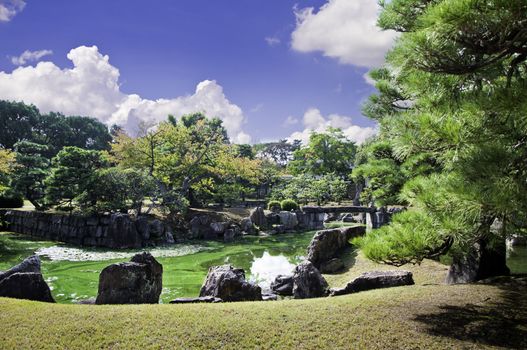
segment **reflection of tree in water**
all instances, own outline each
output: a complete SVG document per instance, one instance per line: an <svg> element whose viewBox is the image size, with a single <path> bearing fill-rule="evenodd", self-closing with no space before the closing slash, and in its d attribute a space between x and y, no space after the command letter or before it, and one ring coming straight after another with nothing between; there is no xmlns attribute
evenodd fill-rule
<svg viewBox="0 0 527 350"><path fill-rule="evenodd" d="M502 290L498 300L487 300L485 304L474 304L468 303L464 306L452 305L442 305L439 312L417 315L414 320L424 324L428 333L432 335L446 337L473 342L477 344L503 347L515 349L527 349L527 302L525 298L527 294L527 287L518 284L514 286L501 286Z"/></svg>

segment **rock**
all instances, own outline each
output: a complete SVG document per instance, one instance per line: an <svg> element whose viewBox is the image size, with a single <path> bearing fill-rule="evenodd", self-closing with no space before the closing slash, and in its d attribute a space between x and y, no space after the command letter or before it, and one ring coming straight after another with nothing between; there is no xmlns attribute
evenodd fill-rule
<svg viewBox="0 0 527 350"><path fill-rule="evenodd" d="M142 239L137 230L135 224L128 215L117 213L111 215L107 235L108 238L107 243L110 248L116 248L120 249L129 248L140 248L142 245Z"/></svg>
<svg viewBox="0 0 527 350"><path fill-rule="evenodd" d="M40 260L38 256L32 256L27 258L21 263L4 272L0 272L0 297L6 297L29 300L47 302L55 302L53 298L49 287L42 276L40 266Z"/></svg>
<svg viewBox="0 0 527 350"><path fill-rule="evenodd" d="M171 304L180 304L199 303L220 303L224 301L222 299L210 296L206 296L208 297L187 298L177 298L169 302Z"/></svg>
<svg viewBox="0 0 527 350"><path fill-rule="evenodd" d="M38 273L23 273L19 272L10 275L0 281L0 296L4 297L54 303L55 302L51 294L49 287L43 278L42 274Z"/></svg>
<svg viewBox="0 0 527 350"><path fill-rule="evenodd" d="M490 277L510 274L510 270L506 265L506 251L505 240L493 247L485 240L480 240L473 245L471 249L466 255L454 257L453 262L450 267L446 279L446 283L450 284L459 283L469 283Z"/></svg>
<svg viewBox="0 0 527 350"><path fill-rule="evenodd" d="M358 277L348 283L344 288L336 289L332 289L330 294L333 296L348 294L375 289L409 285L413 285L414 284L412 272L408 271L375 271L373 272L367 272L362 274Z"/></svg>
<svg viewBox="0 0 527 350"><path fill-rule="evenodd" d="M253 224L256 225L259 229L263 229L267 228L267 222L265 214L264 209L260 207L259 207L252 209L250 213L250 218Z"/></svg>
<svg viewBox="0 0 527 350"><path fill-rule="evenodd" d="M344 268L344 264L342 260L338 258L333 258L326 262L322 262L320 266L320 272L324 274L329 274L337 272L343 269Z"/></svg>
<svg viewBox="0 0 527 350"><path fill-rule="evenodd" d="M354 226L352 227L347 227L318 231L314 236L308 248L308 252L307 259L313 263L316 267L320 267L320 264L338 256L341 250L349 245L348 241L352 238L365 234L365 226Z"/></svg>
<svg viewBox="0 0 527 350"><path fill-rule="evenodd" d="M112 264L103 269L99 278L99 286L96 304L136 304L159 303L159 298L162 288L162 278L163 268L150 253L145 252L132 257L131 262Z"/></svg>
<svg viewBox="0 0 527 350"><path fill-rule="evenodd" d="M270 287L273 292L279 295L286 296L292 296L293 294L293 275L278 275L273 282L272 282Z"/></svg>
<svg viewBox="0 0 527 350"><path fill-rule="evenodd" d="M326 213L324 217L324 222L326 223L336 221L339 219L339 215L337 213L329 212L331 213Z"/></svg>
<svg viewBox="0 0 527 350"><path fill-rule="evenodd" d="M354 215L350 213L347 213L342 216L341 221L347 223L355 223L360 221L357 221L355 216Z"/></svg>
<svg viewBox="0 0 527 350"><path fill-rule="evenodd" d="M267 224L269 226L276 225L280 224L280 217L278 214L278 212L273 212L265 215Z"/></svg>
<svg viewBox="0 0 527 350"><path fill-rule="evenodd" d="M151 237L155 239L156 238L160 238L163 236L164 230L164 226L162 222L160 220L156 219L149 223L149 232Z"/></svg>
<svg viewBox="0 0 527 350"><path fill-rule="evenodd" d="M302 263L295 268L293 278L293 288L292 292L295 299L315 298L326 296L328 293L328 286L327 282L316 267L311 262L307 261Z"/></svg>
<svg viewBox="0 0 527 350"><path fill-rule="evenodd" d="M272 228L272 230L268 233L273 234L281 234L286 233L286 227L283 225L273 225Z"/></svg>
<svg viewBox="0 0 527 350"><path fill-rule="evenodd" d="M236 230L232 228L228 229L227 229L224 234L224 242L228 243L229 242L233 242L236 235Z"/></svg>
<svg viewBox="0 0 527 350"><path fill-rule="evenodd" d="M216 297L221 299L224 301L251 301L262 300L261 289L260 287L246 281L244 270L235 268L230 265L223 265L221 266L214 266L210 267L205 281L200 290L200 297Z"/></svg>
<svg viewBox="0 0 527 350"><path fill-rule="evenodd" d="M262 295L262 300L265 301L276 301L278 298L276 294L271 293L267 293Z"/></svg>
<svg viewBox="0 0 527 350"><path fill-rule="evenodd" d="M527 236L514 234L516 235L511 235L507 240L507 245L512 247L519 246L526 246L527 244Z"/></svg>
<svg viewBox="0 0 527 350"><path fill-rule="evenodd" d="M18 273L41 273L41 265L40 258L36 255L34 255L29 257L24 260L19 264L6 271L2 272L0 270L0 281L8 277L13 274Z"/></svg>
<svg viewBox="0 0 527 350"><path fill-rule="evenodd" d="M95 305L96 303L96 298L90 298L86 299L79 300L74 304L87 305Z"/></svg>
<svg viewBox="0 0 527 350"><path fill-rule="evenodd" d="M150 239L150 235L148 218L144 216L142 216L136 219L136 228L138 232L144 240L148 240Z"/></svg>
<svg viewBox="0 0 527 350"><path fill-rule="evenodd" d="M164 234L164 242L168 244L174 244L175 242L175 241L172 230L171 229L167 227Z"/></svg>
<svg viewBox="0 0 527 350"><path fill-rule="evenodd" d="M213 232L216 236L220 236L220 235L224 234L225 231L228 224L229 223L223 222L212 222L210 225L210 227Z"/></svg>
<svg viewBox="0 0 527 350"><path fill-rule="evenodd" d="M298 224L298 220L296 214L293 212L281 211L278 215L280 219L280 224L284 226L286 231L287 230L292 230L296 228Z"/></svg>
<svg viewBox="0 0 527 350"><path fill-rule="evenodd" d="M248 216L247 218L243 218L240 222L240 225L241 231L246 232L244 233L248 234L252 235L257 233L250 218Z"/></svg>

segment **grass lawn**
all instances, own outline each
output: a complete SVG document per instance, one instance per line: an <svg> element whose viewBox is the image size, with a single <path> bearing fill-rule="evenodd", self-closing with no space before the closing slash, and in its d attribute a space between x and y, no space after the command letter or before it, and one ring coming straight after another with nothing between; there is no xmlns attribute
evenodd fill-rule
<svg viewBox="0 0 527 350"><path fill-rule="evenodd" d="M446 286L441 283L445 273L445 266L429 260L420 266L409 266L415 275L416 286L377 290L339 297L307 300L286 300L274 302L253 302L220 304L104 306L49 304L0 298L0 349L219 349L283 349L436 349L527 348L527 287L482 284ZM388 268L368 261L362 255L349 251L346 260L349 269L340 274L326 277L332 286L342 285L354 276L368 270Z"/></svg>

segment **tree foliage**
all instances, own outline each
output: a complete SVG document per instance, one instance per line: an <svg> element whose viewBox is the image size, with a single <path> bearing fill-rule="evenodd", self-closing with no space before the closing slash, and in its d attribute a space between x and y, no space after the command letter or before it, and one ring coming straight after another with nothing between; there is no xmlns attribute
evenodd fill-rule
<svg viewBox="0 0 527 350"><path fill-rule="evenodd" d="M381 139L387 140L392 150L391 159L398 164L404 179L383 177L387 185L400 187L399 198L410 204L413 213L395 217L392 224L364 241L364 248L375 259L394 263L417 262L439 251L465 252L475 241L501 239L508 233L516 232L525 221L527 210L527 136L527 65L527 3L523 0L492 0L483 2L476 0L395 0L385 3L378 23L383 27L400 31L402 35L387 58L387 65L375 74L379 94L371 98L364 108L381 123ZM365 176L381 168L378 158L374 157L363 166ZM505 224L503 230L498 231L489 229L496 218ZM412 229L422 219L423 229Z"/></svg>

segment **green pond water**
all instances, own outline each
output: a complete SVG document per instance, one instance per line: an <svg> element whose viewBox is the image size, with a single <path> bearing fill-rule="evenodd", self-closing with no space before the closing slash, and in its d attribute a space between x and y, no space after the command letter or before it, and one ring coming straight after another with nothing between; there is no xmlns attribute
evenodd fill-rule
<svg viewBox="0 0 527 350"><path fill-rule="evenodd" d="M163 289L160 302L166 303L177 297L186 297L197 296L210 266L228 263L244 269L249 280L256 282L265 290L278 274L289 274L294 266L303 260L314 232L263 237L244 237L232 243L212 242L199 242L185 243L167 247L160 247L147 249L163 266ZM0 233L0 270L5 270L19 263L25 258L33 254L41 256L43 274L50 287L57 302L68 303L97 296L99 274L104 267L116 262L128 261L133 255L142 250L117 250L80 248L54 242L34 240L30 237L11 233Z"/></svg>
<svg viewBox="0 0 527 350"><path fill-rule="evenodd" d="M244 269L248 279L257 283L265 290L278 274L289 274L295 265L304 260L308 245L315 232L298 233L264 237L256 237L246 236L232 243L212 242L195 242L148 249L164 267L161 302L165 303L177 297L188 297L197 296L210 266L228 263ZM57 302L69 303L96 296L97 292L99 275L102 269L112 263L126 261L141 250L118 250L79 248L55 242L35 240L30 237L11 233L0 233L0 270L5 270L19 263L25 258L33 254L40 255L42 262L42 272ZM516 247L508 251L508 265L513 273L527 274L527 247Z"/></svg>

